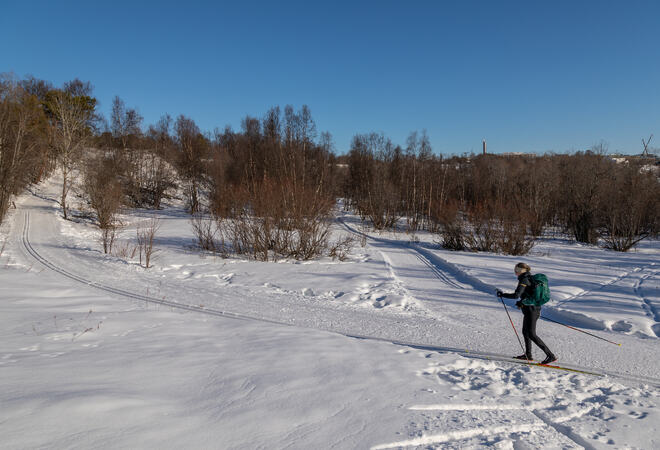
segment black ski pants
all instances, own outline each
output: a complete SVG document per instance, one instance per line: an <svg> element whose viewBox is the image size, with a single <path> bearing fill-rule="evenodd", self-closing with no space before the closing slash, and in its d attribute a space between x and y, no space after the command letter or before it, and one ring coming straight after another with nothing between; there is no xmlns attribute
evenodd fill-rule
<svg viewBox="0 0 660 450"><path fill-rule="evenodd" d="M534 342L540 349L544 351L547 356L551 355L552 353L542 340L536 335L536 324L540 316L541 310L541 306L527 305L522 305L523 319L523 327L522 331L525 343L525 352L528 358L532 359L532 349L531 342Z"/></svg>

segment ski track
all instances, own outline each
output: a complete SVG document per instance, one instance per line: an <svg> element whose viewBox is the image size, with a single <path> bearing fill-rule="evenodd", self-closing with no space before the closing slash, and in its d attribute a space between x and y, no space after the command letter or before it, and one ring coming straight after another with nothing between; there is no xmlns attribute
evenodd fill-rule
<svg viewBox="0 0 660 450"><path fill-rule="evenodd" d="M197 305L182 303L140 294L87 279L70 271L47 259L36 250L29 239L30 223L30 212L26 210L23 215L23 230L21 238L22 244L29 256L45 267L72 280L97 289L116 295L148 303L156 304L176 309L216 316L244 320L251 320L280 325L293 326L300 326L328 331L343 335L347 337L385 342L425 350L456 353L469 358L493 360L516 364L506 355L493 353L472 351L464 348L453 348L393 339L370 335L338 331L332 328L332 322L329 327L311 326L294 322L286 322L248 314L244 314ZM566 368L594 372L598 375L605 375L626 380L660 385L660 378L644 376L637 376L566 364Z"/></svg>
<svg viewBox="0 0 660 450"><path fill-rule="evenodd" d="M385 263L388 269L390 276L393 280L393 284L398 288L398 290L404 293L404 296L415 301L417 301L415 298L405 286L401 279L397 275L394 269L392 262L388 256L383 252L381 251L379 252Z"/></svg>
<svg viewBox="0 0 660 450"><path fill-rule="evenodd" d="M494 410L498 411L511 410L519 410L526 409L524 406L511 404L476 405L468 404L459 404L449 403L451 404L427 405L415 405L408 408L409 410L416 411L460 411L464 412L473 411L489 411Z"/></svg>
<svg viewBox="0 0 660 450"><path fill-rule="evenodd" d="M109 293L138 300L170 307L212 315L247 320L257 320L276 324L289 325L289 324L273 321L263 318L251 317L224 311L207 308L200 306L175 302L143 295L110 286L89 280L70 272L51 262L36 251L29 240L29 231L30 217L27 211L24 216L24 223L22 240L24 247L30 256L45 267L70 279L94 288L105 291Z"/></svg>
<svg viewBox="0 0 660 450"><path fill-rule="evenodd" d="M546 425L576 444L577 446L582 447L586 450L595 450L595 447L589 443L584 439L576 433L571 430L571 428L566 425L553 421L540 411L538 410L533 410L530 412L534 415Z"/></svg>
<svg viewBox="0 0 660 450"><path fill-rule="evenodd" d="M506 427L479 428L423 437L406 441L383 444L371 448L380 449L420 445L433 445L448 442L452 440L463 440L478 437L487 437L497 434L508 435L542 430L545 426L563 436L577 447L582 447L586 449L595 448L563 422L584 416L594 410L594 406L587 407L569 415L552 419L543 411L556 407L538 408L534 405L529 406L512 404L492 405L457 404L441 404L439 405L417 405L407 408L413 411L459 411L467 414L479 411L489 411L502 412L516 410L523 411L539 420L531 424L516 424Z"/></svg>
<svg viewBox="0 0 660 450"><path fill-rule="evenodd" d="M639 281L635 284L634 289L635 294L641 299L643 304L642 307L646 312L649 317L653 319L656 323L660 323L660 312L659 308L654 305L648 298L643 295L642 291L642 287L645 282L650 278L656 276L659 272L656 270L654 270L649 273L641 277ZM652 263L652 267L656 265L656 263Z"/></svg>
<svg viewBox="0 0 660 450"><path fill-rule="evenodd" d="M415 250L415 255L423 264L427 266L438 279L447 285L454 288L461 289L465 289L465 286L462 285L451 279L442 271L436 266L413 247L411 250Z"/></svg>
<svg viewBox="0 0 660 450"><path fill-rule="evenodd" d="M404 249L411 253L431 271L437 279L447 286L457 289L472 289L490 294L495 291L495 287L482 282L454 265L414 244L407 245L396 241L372 236L357 230L339 218L340 223L351 233L364 237L375 242L379 242ZM560 310L562 304L581 298L592 293L615 285L638 273L656 265L655 261L647 266L639 267L618 276L610 281L590 290L586 290L558 302L554 305L548 307L548 312L551 316L571 320L573 325L580 327L585 323L590 323L597 329L609 329L601 320L591 318L575 311ZM655 335L660 338L660 308L656 307L650 300L641 294L641 285L652 276L658 275L656 270L642 277L633 288L634 293L641 301L641 307L649 318L656 323L650 326ZM391 262L387 259L386 263L390 271L401 287L405 289L401 280L395 274L395 270ZM385 255L384 251L379 251L381 255ZM448 277L448 273L452 273L452 277Z"/></svg>
<svg viewBox="0 0 660 450"><path fill-rule="evenodd" d="M531 433L543 429L546 425L542 423L536 423L532 424L510 425L490 427L466 429L458 431L453 431L435 435L429 435L409 440L378 445L371 447L371 450L380 450L393 448L436 445L478 437L489 437L497 435L509 435L519 433Z"/></svg>
<svg viewBox="0 0 660 450"><path fill-rule="evenodd" d="M472 279L470 276L451 264L447 261L441 260L442 264L445 268L451 268L451 270L442 271L437 265L433 263L425 252L415 245L409 245L383 238L379 238L368 235L355 229L349 225L340 217L339 222L351 233L364 237L375 242L379 242L403 249L412 254L421 262L430 269L434 276L444 284L455 289L468 289L465 285L452 278L457 275L465 279ZM486 285L476 280L472 280L473 282L470 287L479 290L484 290L484 286L486 286L486 292L490 293L495 291L494 287ZM445 272L451 272L453 276L451 277ZM434 259L440 259L440 258L434 255ZM385 254L381 250L380 254Z"/></svg>
<svg viewBox="0 0 660 450"><path fill-rule="evenodd" d="M598 286L593 289L584 290L577 294L558 301L557 300L556 306L560 306L565 303L570 302L584 296L617 284L635 274L655 266L655 262L648 265L636 268L629 272L626 272L605 283ZM656 270L643 277L637 282L633 288L633 292L645 303L649 301L639 293L639 288L643 282L651 276L657 275L658 271ZM660 314L653 305L647 304L655 317L655 322L660 322Z"/></svg>
<svg viewBox="0 0 660 450"><path fill-rule="evenodd" d="M468 448L491 446L497 443L510 445L502 448L517 448L517 442L524 443L531 448L545 448L548 442L552 442L552 448L579 448L590 449L601 448L610 431L606 417L614 411L627 410L627 416L644 418L648 414L627 408L631 403L622 401L619 395L627 391L626 386L593 380L585 383L580 377L546 374L540 379L540 383L560 383L559 390L549 397L531 383L530 377L537 379L535 375L501 367L481 366L473 362L457 362L448 364L438 360L417 375L438 380L441 385L448 382L459 386L463 392L478 393L469 403L455 401L440 404L412 405L406 409L412 412L408 428L409 439L375 445L371 449L380 449L427 446L435 447ZM507 397L508 403L481 403L486 396L478 392L489 392L493 380L503 381L509 388L498 395ZM584 430L584 424L598 420L602 425L601 429ZM483 424L478 427L468 426L472 424ZM643 409L649 406L637 404ZM434 433L439 428L443 433ZM614 445L611 439L606 444ZM641 387L639 392L644 392L645 388Z"/></svg>
<svg viewBox="0 0 660 450"><path fill-rule="evenodd" d="M612 280L593 289L583 291L575 295L557 302L556 307L560 307L565 303L570 302L606 288L615 286L633 276L639 276L639 277L634 283L632 287L633 294L639 299L641 308L649 319L654 322L650 327L657 337L660 337L660 309L642 293L642 286L650 278L657 276L659 270L651 270L658 264L654 262L641 267L637 267L631 271L623 273ZM639 275L644 271L648 272L640 277ZM569 312L572 314L580 314L576 312Z"/></svg>

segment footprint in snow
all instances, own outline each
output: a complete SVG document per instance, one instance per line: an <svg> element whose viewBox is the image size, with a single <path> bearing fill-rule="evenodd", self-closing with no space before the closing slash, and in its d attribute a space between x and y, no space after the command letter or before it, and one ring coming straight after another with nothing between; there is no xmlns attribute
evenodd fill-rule
<svg viewBox="0 0 660 450"><path fill-rule="evenodd" d="M624 332L628 332L632 330L632 324L629 323L624 320L621 320L616 322L611 325L611 330L614 331Z"/></svg>

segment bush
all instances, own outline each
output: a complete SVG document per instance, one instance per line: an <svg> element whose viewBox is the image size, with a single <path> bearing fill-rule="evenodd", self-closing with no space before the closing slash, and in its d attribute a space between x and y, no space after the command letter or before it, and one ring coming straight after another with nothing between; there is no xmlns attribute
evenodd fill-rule
<svg viewBox="0 0 660 450"><path fill-rule="evenodd" d="M227 191L224 196L225 202L215 213L218 220L218 229L223 238L230 244L233 253L249 255L255 259L265 261L279 257L294 258L300 260L307 260L328 252L330 234L329 230L332 202L329 196L320 194L313 188L297 186L291 182L282 182L271 180L265 180L251 189L245 188L236 188L231 195ZM208 235L206 226L200 231L203 236Z"/></svg>
<svg viewBox="0 0 660 450"><path fill-rule="evenodd" d="M625 252L632 248L639 242L652 234L658 219L660 207L660 185L652 174L641 172L639 167L634 165L616 167L608 178L608 182L603 184L600 209L603 227L601 235L605 243L605 247L613 250Z"/></svg>
<svg viewBox="0 0 660 450"><path fill-rule="evenodd" d="M499 252L510 255L525 255L533 248L536 236L529 234L527 230L528 226L523 222L501 222L499 237L496 246Z"/></svg>
<svg viewBox="0 0 660 450"><path fill-rule="evenodd" d="M154 247L155 239L157 232L160 227L160 221L156 218L152 218L147 221L146 226L139 225L136 230L136 237L137 239L140 264L144 264L144 268L150 268L154 254L156 253L156 249Z"/></svg>
<svg viewBox="0 0 660 450"><path fill-rule="evenodd" d="M439 225L439 233L441 237L440 243L442 247L450 250L459 251L465 250L467 247L465 239L465 226L464 222L460 216L458 205L453 201L437 211L434 219Z"/></svg>
<svg viewBox="0 0 660 450"><path fill-rule="evenodd" d="M218 219L215 217L203 214L198 212L193 215L190 220L193 232L197 239L197 243L200 248L207 251L216 252L224 251L224 245L217 241L220 231L218 224Z"/></svg>
<svg viewBox="0 0 660 450"><path fill-rule="evenodd" d="M340 261L344 261L348 259L348 256L354 245L355 241L354 236L346 236L346 237L339 239L330 245L329 252L329 256L335 259L339 259Z"/></svg>
<svg viewBox="0 0 660 450"><path fill-rule="evenodd" d="M111 158L99 157L88 162L85 171L84 190L88 198L90 206L94 212L98 226L101 230L101 240L103 247L104 253L111 253L113 245L115 241L117 229L120 225L116 219L116 216L122 204L123 194L119 180L117 168Z"/></svg>
<svg viewBox="0 0 660 450"><path fill-rule="evenodd" d="M444 225L441 232L441 245L446 249L457 251L462 251L468 248L465 239L465 228L460 220L455 221Z"/></svg>
<svg viewBox="0 0 660 450"><path fill-rule="evenodd" d="M465 236L466 245L472 250L477 251L496 252L498 250L497 246L501 231L501 223L497 220L492 208L486 205L481 204L474 207L468 212L467 217L470 226Z"/></svg>

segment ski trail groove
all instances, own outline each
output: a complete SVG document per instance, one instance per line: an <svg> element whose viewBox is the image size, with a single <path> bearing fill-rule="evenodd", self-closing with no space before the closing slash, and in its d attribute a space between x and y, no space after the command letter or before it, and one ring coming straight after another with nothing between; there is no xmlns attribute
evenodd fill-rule
<svg viewBox="0 0 660 450"><path fill-rule="evenodd" d="M555 305L559 307L565 303L570 302L579 298L614 285L624 280L634 274L640 271L645 270L656 265L656 263L651 263L642 267L636 268L631 271L618 276L613 279L594 288L585 290L561 300L557 301ZM643 300L643 297L637 293L637 289L635 286L633 289L636 295L640 296ZM654 274L658 272L655 270ZM656 321L660 321L660 320L656 319Z"/></svg>
<svg viewBox="0 0 660 450"><path fill-rule="evenodd" d="M208 315L243 320L247 320L279 325L300 327L302 325L262 317L231 312L190 304L176 302L140 294L93 281L73 273L43 257L33 246L29 240L30 222L30 211L25 211L23 218L23 224L21 238L22 243L29 256L45 267L69 279L93 288L116 295L148 303L157 304L175 309L200 313ZM472 351L464 348L456 348L439 346L392 339L377 336L363 335L329 329L324 330L351 338L390 343L396 345L431 351L454 353L470 358L512 363L510 357L505 355L485 352ZM637 382L647 383L660 386L660 378L630 375L573 365L566 365L565 367L581 370L598 372L598 376L607 376ZM307 326L303 328L320 329Z"/></svg>
<svg viewBox="0 0 660 450"><path fill-rule="evenodd" d="M495 404L491 405L487 404L482 404L478 405L472 404L439 404L435 405L414 405L409 407L408 409L414 411L460 411L464 412L469 411L493 411L516 410L526 410L526 407L522 405L512 404Z"/></svg>
<svg viewBox="0 0 660 450"><path fill-rule="evenodd" d="M595 450L595 447L573 431L569 426L554 422L548 418L538 410L531 410L532 414L535 416L545 424L577 445L587 450Z"/></svg>
<svg viewBox="0 0 660 450"><path fill-rule="evenodd" d="M394 268L390 259L383 251L379 251L388 269L390 276L393 280L394 284L400 291L404 293L405 296L411 299L416 300L415 298L405 286L403 282L399 278L396 274Z"/></svg>
<svg viewBox="0 0 660 450"><path fill-rule="evenodd" d="M436 277L446 284L452 287L459 289L465 289L465 287L452 280L442 271L413 247L410 249L415 251L415 256L433 272Z"/></svg>
<svg viewBox="0 0 660 450"><path fill-rule="evenodd" d="M382 444L371 447L371 450L382 450L391 448L428 446L468 439L481 436L486 437L503 434L504 435L510 435L514 433L528 433L540 430L547 426L543 423L509 425L493 427L475 428L448 432L436 435L429 435L404 441Z"/></svg>
<svg viewBox="0 0 660 450"><path fill-rule="evenodd" d="M561 423L588 413L593 410L593 407L581 411L571 416L553 420L549 418L539 409L530 408L521 404L512 404L492 405L484 404L480 405L470 404L440 404L436 405L415 405L408 408L413 411L460 411L467 412L488 410L489 411L497 411L520 410L529 411L549 428L562 435L579 447L583 447L586 449L593 449L594 447L570 429L570 427Z"/></svg>
<svg viewBox="0 0 660 450"><path fill-rule="evenodd" d="M246 316L239 314L204 307L195 305L180 303L143 295L88 280L78 275L72 273L52 263L37 252L28 239L30 219L29 213L25 212L22 241L25 248L30 255L38 262L47 268L68 278L94 288L118 295L138 300L170 307L212 315L247 320L256 320L278 324L288 324L281 322L272 321L268 319Z"/></svg>
<svg viewBox="0 0 660 450"><path fill-rule="evenodd" d="M458 289L466 289L465 286L452 279L443 271L438 268L436 264L429 260L419 249L414 246L405 246L397 243L395 244L386 239L373 237L354 229L343 220L344 219L338 218L339 222L350 232L367 238L377 242L381 242L396 245L411 253L413 253L416 258L431 270L435 277L448 286Z"/></svg>
<svg viewBox="0 0 660 450"><path fill-rule="evenodd" d="M642 290L642 286L647 280L653 276L657 275L658 271L656 270L649 273L642 277L636 284L634 288L635 294L639 296L644 304L644 308L648 315L656 322L660 322L660 311L648 298L643 295ZM655 263L651 264L655 266Z"/></svg>

